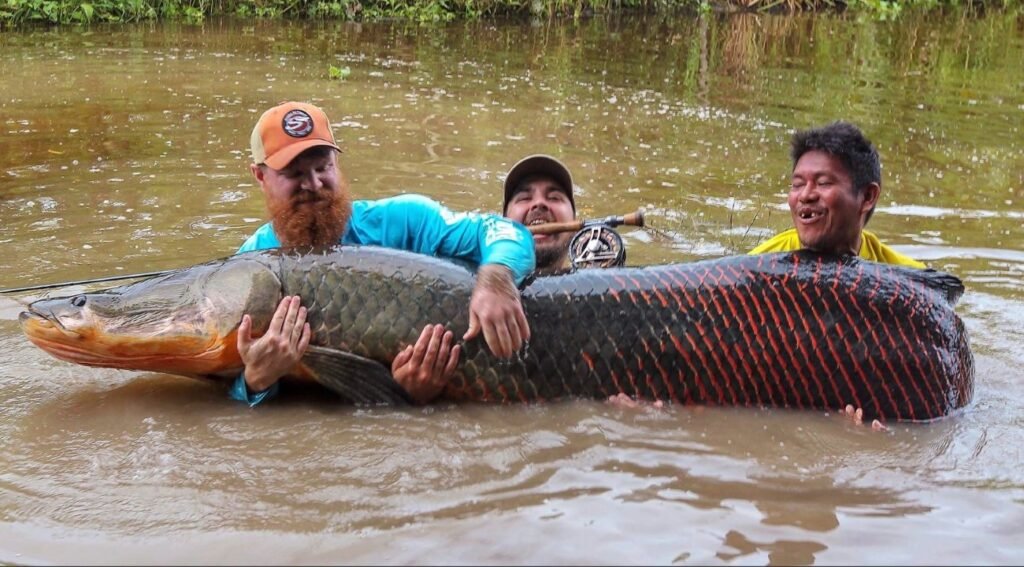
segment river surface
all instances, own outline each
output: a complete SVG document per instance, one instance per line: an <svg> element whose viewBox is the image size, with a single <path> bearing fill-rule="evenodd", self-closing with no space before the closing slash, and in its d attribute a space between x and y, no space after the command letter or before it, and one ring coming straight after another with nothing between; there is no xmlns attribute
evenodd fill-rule
<svg viewBox="0 0 1024 567"><path fill-rule="evenodd" d="M928 424L893 423L881 433L826 412L746 408L626 409L588 401L505 407L440 405L415 409L351 408L308 393L286 395L254 410L230 401L221 387L174 376L81 367L56 360L26 341L16 319L28 300L97 288L83 284L0 296L0 563L149 564L1018 564L1024 556L1024 230L1024 17L991 13L908 15L893 23L849 15L671 17L474 23L443 26L225 22L4 31L0 41L0 289L176 268L230 254L264 219L263 201L247 170L249 132L262 110L284 99L311 100L328 110L344 152L340 160L358 198L420 192L459 210L498 210L501 178L514 161L534 151L559 155L576 175L578 210L587 219L644 210L649 226L623 229L630 265L688 261L740 253L788 225L788 139L794 130L845 118L862 126L883 157L883 194L869 228L899 250L962 277L968 290L957 307L970 333L978 367L975 399L962 413ZM330 67L349 70L344 80L330 79Z"/></svg>

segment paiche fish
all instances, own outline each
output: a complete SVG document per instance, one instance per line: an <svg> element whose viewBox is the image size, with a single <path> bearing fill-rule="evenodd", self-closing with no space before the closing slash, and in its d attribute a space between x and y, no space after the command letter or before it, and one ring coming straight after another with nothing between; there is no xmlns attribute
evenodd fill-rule
<svg viewBox="0 0 1024 567"><path fill-rule="evenodd" d="M638 399L681 403L828 410L851 404L864 410L864 416L923 422L947 415L972 401L975 368L967 333L954 307L964 290L961 280L950 274L801 251L641 267L583 270L571 274L533 278L521 292L532 335L528 345L510 361L494 357L480 338L464 343L462 358L440 398L462 402L527 402L579 398L601 399L621 392ZM252 315L254 336L264 333L277 304L284 295L300 295L313 333L309 350L287 380L316 381L351 403L402 403L409 399L389 373L392 360L429 323L443 323L459 337L468 329L468 305L475 279L471 268L444 260L396 250L365 246L299 252L276 249L252 252L198 265L107 290L35 301L19 317L24 332L35 345L60 359L83 365L214 378L235 378L243 367L235 344L242 313Z"/></svg>

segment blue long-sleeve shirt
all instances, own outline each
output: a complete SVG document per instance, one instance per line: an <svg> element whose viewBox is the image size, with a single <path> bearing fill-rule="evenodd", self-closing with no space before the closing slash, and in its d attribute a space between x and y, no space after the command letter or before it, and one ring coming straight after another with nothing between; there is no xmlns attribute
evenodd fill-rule
<svg viewBox="0 0 1024 567"><path fill-rule="evenodd" d="M423 196L410 194L377 200L353 201L351 217L339 243L351 245L375 245L466 261L474 265L495 264L504 265L511 270L516 284L520 285L535 267L533 238L525 226L493 214L454 212L435 201ZM242 244L237 253L280 247L281 243L269 222L262 226ZM239 375L230 391L230 397L253 406L276 395L278 388L276 384L261 392L252 393L248 389L243 375Z"/></svg>

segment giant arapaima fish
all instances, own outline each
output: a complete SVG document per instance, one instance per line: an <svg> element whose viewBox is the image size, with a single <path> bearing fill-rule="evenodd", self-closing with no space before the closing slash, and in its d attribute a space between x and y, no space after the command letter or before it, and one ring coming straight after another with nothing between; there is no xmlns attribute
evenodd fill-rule
<svg viewBox="0 0 1024 567"><path fill-rule="evenodd" d="M527 402L579 398L604 398L620 392L639 399L698 404L835 410L848 404L864 409L865 416L903 420L932 420L967 405L973 395L974 365L966 331L954 307L964 288L959 279L948 274L801 251L645 267L592 270L534 279L521 294L533 335L527 348L510 362L494 357L480 338L465 344L460 363L440 397L461 402ZM430 257L376 247L346 247L317 252L257 251L203 264L107 290L33 302L19 318L29 340L55 357L83 365L150 371L197 377L235 378L243 367L236 349L236 334L243 312L253 316L253 334L262 334L283 295L301 295L313 333L310 349L287 379L315 381L353 403L399 403L408 399L389 373L392 360L429 323L444 323L460 337L466 330L474 273L464 266Z"/></svg>

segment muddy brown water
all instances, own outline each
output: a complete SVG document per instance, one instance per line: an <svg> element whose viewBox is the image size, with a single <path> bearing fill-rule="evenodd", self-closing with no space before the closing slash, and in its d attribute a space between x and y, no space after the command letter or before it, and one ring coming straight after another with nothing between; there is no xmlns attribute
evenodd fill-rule
<svg viewBox="0 0 1024 567"><path fill-rule="evenodd" d="M649 227L623 230L631 264L687 261L740 252L788 225L786 144L791 131L841 118L859 123L882 150L884 193L870 228L898 249L963 278L968 289L959 306L977 357L976 399L964 412L931 424L896 424L879 434L828 413L747 408L622 409L591 401L508 407L440 405L416 409L350 408L307 394L285 396L253 411L232 401L216 386L173 376L81 367L55 360L23 339L16 317L28 300L96 288L84 285L0 297L0 563L714 564L1018 564L1024 551L1019 529L1024 523L1024 353L1024 194L1024 24L1019 16L991 13L971 17L937 14L888 22L852 15L672 17L475 23L433 26L224 22L4 31L0 40L0 289L175 268L230 254L263 219L262 198L247 173L249 131L261 111L284 98L311 100L327 109L345 152L341 161L359 198L421 192L461 211L498 209L501 176L520 156L539 151L561 156L576 176L580 213L591 218L644 209ZM343 81L328 78L331 66L351 72Z"/></svg>

